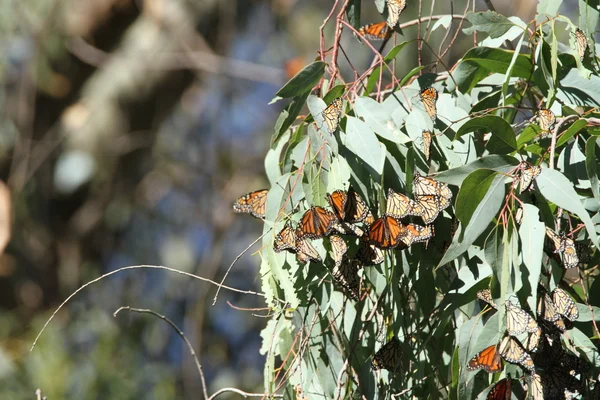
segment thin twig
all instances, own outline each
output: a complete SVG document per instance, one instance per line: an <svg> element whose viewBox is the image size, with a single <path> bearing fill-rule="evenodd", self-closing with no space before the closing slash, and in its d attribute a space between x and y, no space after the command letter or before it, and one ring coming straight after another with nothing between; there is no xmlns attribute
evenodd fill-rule
<svg viewBox="0 0 600 400"><path fill-rule="evenodd" d="M238 394L244 397L244 398L253 397L264 397L267 395L264 393L250 393L234 388L222 388L209 397L208 400L211 400L215 398L221 394L228 392L233 392ZM283 395L277 394L269 394L270 397L279 398L283 398Z"/></svg>
<svg viewBox="0 0 600 400"><path fill-rule="evenodd" d="M115 318L119 312L125 310L130 312L145 313L150 314L159 318L167 322L184 341L185 342L196 365L196 367L200 375L203 393L206 400L208 397L207 388L202 366L201 365L193 347L181 329L178 328L177 325L168 318L154 311L149 309L145 309L133 308L129 306L124 306L117 309L113 314Z"/></svg>
<svg viewBox="0 0 600 400"><path fill-rule="evenodd" d="M203 281L208 282L219 287L219 284L209 279L189 273L187 272L164 266L146 265L138 265L136 266L128 266L112 271L97 278L85 284L80 287L64 300L45 323L32 344L30 351L33 351L39 339L46 328L60 310L76 295L84 289L93 284L105 278L123 271L135 269L160 269L165 270L183 275ZM267 298L264 293L238 289L236 288L220 285L222 287L228 290L244 294L250 294ZM281 302L286 303L280 299L276 299Z"/></svg>
<svg viewBox="0 0 600 400"><path fill-rule="evenodd" d="M216 293L213 299L212 307L213 306L215 305L221 288L230 271L236 262L253 246L260 240L269 233L271 232L272 228L271 228L264 233L260 236L254 241L245 249L237 256L235 258L227 270L220 283Z"/></svg>

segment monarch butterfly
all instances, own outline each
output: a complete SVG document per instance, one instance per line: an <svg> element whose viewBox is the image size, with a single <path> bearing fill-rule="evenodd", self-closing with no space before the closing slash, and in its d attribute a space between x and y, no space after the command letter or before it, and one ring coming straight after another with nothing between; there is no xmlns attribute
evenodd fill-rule
<svg viewBox="0 0 600 400"><path fill-rule="evenodd" d="M322 113L323 118L326 125L329 133L332 134L336 131L339 125L339 121L341 116L343 103L342 99L338 97L331 102L325 109Z"/></svg>
<svg viewBox="0 0 600 400"><path fill-rule="evenodd" d="M296 256L299 262L304 263L311 261L318 262L323 262L319 254L306 238L299 238L297 242L296 251Z"/></svg>
<svg viewBox="0 0 600 400"><path fill-rule="evenodd" d="M421 226L410 223L405 225L401 232L399 238L406 246L410 246L415 243L422 242L426 241L433 236L433 229L431 225L425 226Z"/></svg>
<svg viewBox="0 0 600 400"><path fill-rule="evenodd" d="M541 294L538 298L537 314L547 321L554 322L560 318L560 316L557 312L556 307L552 300L548 294L544 292L542 296Z"/></svg>
<svg viewBox="0 0 600 400"><path fill-rule="evenodd" d="M587 38L585 34L581 29L577 28L574 33L575 37L576 41L575 39L576 49L581 62L582 61L583 61L585 53L588 47L588 43Z"/></svg>
<svg viewBox="0 0 600 400"><path fill-rule="evenodd" d="M356 258L364 265L377 265L383 263L384 259L384 255L382 251L376 247L364 241L362 241L357 253Z"/></svg>
<svg viewBox="0 0 600 400"><path fill-rule="evenodd" d="M333 278L337 281L351 299L358 301L360 293L360 284L358 274L358 270L361 266L357 260L350 259L344 256L342 261L333 269L332 274Z"/></svg>
<svg viewBox="0 0 600 400"><path fill-rule="evenodd" d="M392 339L381 348L380 348L374 356L372 362L372 368L375 370L385 369L392 372L396 370L400 365L402 351L401 347L400 342L395 336Z"/></svg>
<svg viewBox="0 0 600 400"><path fill-rule="evenodd" d="M539 374L534 372L530 376L529 382L528 383L528 387L527 391L530 398L534 400L544 400L544 390L541 377Z"/></svg>
<svg viewBox="0 0 600 400"><path fill-rule="evenodd" d="M402 218L408 215L421 215L422 211L421 206L411 199L403 194L397 193L390 189L388 191L386 210L386 214L391 216L395 218Z"/></svg>
<svg viewBox="0 0 600 400"><path fill-rule="evenodd" d="M524 310L514 305L508 300L505 302L506 312L506 323L508 334L512 336L516 336L526 331L530 333L535 332L538 328L536 321Z"/></svg>
<svg viewBox="0 0 600 400"><path fill-rule="evenodd" d="M430 159L430 153L432 140L433 136L431 132L427 130L423 130L422 132L423 146L423 150L427 161L428 160Z"/></svg>
<svg viewBox="0 0 600 400"><path fill-rule="evenodd" d="M424 104L425 110L433 122L437 117L436 103L438 99L438 91L432 87L428 87L421 90L419 94L421 102Z"/></svg>
<svg viewBox="0 0 600 400"><path fill-rule="evenodd" d="M489 288L487 289L483 289L478 291L477 294L477 298L489 305L493 309L497 310L497 307L493 299L491 294L491 290Z"/></svg>
<svg viewBox="0 0 600 400"><path fill-rule="evenodd" d="M387 39L392 36L392 31L388 25L386 21L382 21L382 22L370 24L364 26L359 29L358 32L365 37L372 40L382 40Z"/></svg>
<svg viewBox="0 0 600 400"><path fill-rule="evenodd" d="M366 203L358 193L351 188L346 192L342 190L337 190L332 193L327 195L327 199L332 208L335 215L342 222L355 223L363 221L370 212Z"/></svg>
<svg viewBox="0 0 600 400"><path fill-rule="evenodd" d="M554 231L548 227L546 227L546 234L553 244L555 253L562 253L563 261L565 268L570 269L579 266L579 258L575 246L574 240L563 235L559 235Z"/></svg>
<svg viewBox="0 0 600 400"><path fill-rule="evenodd" d="M559 288L555 288L552 293L552 298L556 307L557 312L572 321L577 320L579 316L579 313L576 305L572 298L563 290Z"/></svg>
<svg viewBox="0 0 600 400"><path fill-rule="evenodd" d="M260 190L254 191L244 195L238 198L234 204L233 207L234 212L239 213L248 213L257 218L264 220L265 214L266 202L268 191L268 189L262 189Z"/></svg>
<svg viewBox="0 0 600 400"><path fill-rule="evenodd" d="M537 115L539 119L539 124L542 132L550 133L556 121L555 114L551 110L542 108L537 111Z"/></svg>
<svg viewBox="0 0 600 400"><path fill-rule="evenodd" d="M391 27L393 27L398 24L400 15L406 6L406 0L387 0L388 22Z"/></svg>
<svg viewBox="0 0 600 400"><path fill-rule="evenodd" d="M381 249L395 248L400 242L401 244L400 237L404 230L404 226L396 219L388 215L385 215L374 221L368 229L368 238L370 242Z"/></svg>
<svg viewBox="0 0 600 400"><path fill-rule="evenodd" d="M425 224L430 224L436 219L440 212L446 208L450 205L450 201L438 195L416 195L416 202L420 208L420 215L419 215Z"/></svg>
<svg viewBox="0 0 600 400"><path fill-rule="evenodd" d="M286 250L296 253L297 237L289 221L280 232L275 236L274 245L274 252L280 252Z"/></svg>
<svg viewBox="0 0 600 400"><path fill-rule="evenodd" d="M541 166L534 166L526 162L522 162L521 165L522 170L520 177L520 192L518 193L522 193L527 190L528 190L531 185L536 178L540 175L541 171Z"/></svg>
<svg viewBox="0 0 600 400"><path fill-rule="evenodd" d="M542 334L543 333L541 327L537 327L539 328L534 332L529 335L525 344L525 348L530 352L535 352L537 351L539 347Z"/></svg>
<svg viewBox="0 0 600 400"><path fill-rule="evenodd" d="M500 371L502 368L502 362L500 354L497 350L498 345L492 345L487 347L479 352L472 358L468 361L467 369L470 370L484 369L487 373L492 373Z"/></svg>
<svg viewBox="0 0 600 400"><path fill-rule="evenodd" d="M328 235L332 230L335 224L336 218L332 212L319 206L313 206L305 212L300 221L297 230L297 235L299 238L306 237L312 239L322 237Z"/></svg>
<svg viewBox="0 0 600 400"><path fill-rule="evenodd" d="M506 377L496 383L488 393L486 399L489 400L510 400L512 396L511 395L511 381L510 377Z"/></svg>
<svg viewBox="0 0 600 400"><path fill-rule="evenodd" d="M446 184L435 180L431 178L422 176L417 172L416 172L414 176L413 185L413 191L416 196L427 195L437 195L449 201L452 197L452 193ZM443 202L444 208L448 206Z"/></svg>
<svg viewBox="0 0 600 400"><path fill-rule="evenodd" d="M332 251L332 257L334 261L336 266L342 263L343 258L346 253L348 249L346 242L339 236L333 235L329 238L331 243Z"/></svg>
<svg viewBox="0 0 600 400"><path fill-rule="evenodd" d="M507 361L514 364L518 364L527 369L531 371L534 369L534 365L533 361L531 357L525 350L522 346L519 341L511 336L505 336L500 345L499 351L502 357Z"/></svg>

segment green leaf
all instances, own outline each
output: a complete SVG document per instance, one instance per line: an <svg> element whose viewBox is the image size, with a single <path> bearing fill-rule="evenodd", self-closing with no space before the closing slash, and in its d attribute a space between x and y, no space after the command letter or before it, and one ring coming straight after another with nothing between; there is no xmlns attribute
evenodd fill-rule
<svg viewBox="0 0 600 400"><path fill-rule="evenodd" d="M572 137L587 126L587 121L584 119L578 119L557 139L556 146L557 148L561 146L565 143Z"/></svg>
<svg viewBox="0 0 600 400"><path fill-rule="evenodd" d="M489 188L497 175L496 171L485 169L479 169L470 174L463 182L457 197L456 204L456 215L462 224L466 226L469 224L471 217L476 209L487 193Z"/></svg>
<svg viewBox="0 0 600 400"><path fill-rule="evenodd" d="M471 214L470 212L469 225L465 228L455 234L453 241L441 260L438 264L438 268L451 261L466 251L473 243L483 233L490 223L495 217L503 203L505 196L505 192L504 175L496 174L485 195ZM463 215L468 215L470 210L463 210ZM459 203L459 199L457 199L457 208Z"/></svg>
<svg viewBox="0 0 600 400"><path fill-rule="evenodd" d="M467 133L479 130L493 133L486 147L487 147L491 154L506 154L516 150L517 148L517 144L514 131L509 123L502 118L495 116L486 116L482 117L474 118L465 123L456 133L454 140Z"/></svg>
<svg viewBox="0 0 600 400"><path fill-rule="evenodd" d="M276 145L281 136L293 123L305 104L308 96L310 92L308 91L303 94L299 96L294 97L291 103L285 107L284 111L280 115L275 125L275 132L272 138L271 143L271 148Z"/></svg>
<svg viewBox="0 0 600 400"><path fill-rule="evenodd" d="M490 37L497 38L503 35L511 28L516 25L514 23L504 16L492 11L487 11L483 12L468 12L466 15L466 19L473 25L463 30L464 34L471 34L476 31L488 33Z"/></svg>
<svg viewBox="0 0 600 400"><path fill-rule="evenodd" d="M537 186L544 197L558 206L577 215L585 225L590 238L597 247L599 245L597 236L594 225L586 210L575 191L571 182L560 172L547 168L543 168L541 173L536 179Z"/></svg>
<svg viewBox="0 0 600 400"><path fill-rule="evenodd" d="M299 73L287 82L276 94L278 97L285 98L298 96L312 89L317 84L324 74L326 63L320 61L316 61L302 69Z"/></svg>
<svg viewBox="0 0 600 400"><path fill-rule="evenodd" d="M517 159L513 157L505 155L493 155L491 156L483 157L473 162L466 165L442 172L436 175L434 179L456 186L461 185L465 178L475 170L483 169L487 169L502 173L507 173L515 168L520 163Z"/></svg>
<svg viewBox="0 0 600 400"><path fill-rule="evenodd" d="M533 298L533 304L537 304L537 290L541 269L543 254L543 249L545 237L545 227L544 223L540 221L539 214L539 210L535 206L525 203L523 206L523 217L521 225L519 228L519 234L521 241L522 258L528 275L528 279L531 290L531 294Z"/></svg>
<svg viewBox="0 0 600 400"><path fill-rule="evenodd" d="M366 123L355 117L348 117L347 121L345 143L346 147L360 158L376 172L381 174L385 160L386 149L377 139L374 133Z"/></svg>
<svg viewBox="0 0 600 400"><path fill-rule="evenodd" d="M398 86L402 87L414 76L426 67L427 66L419 66L414 68L405 75L400 82L400 85Z"/></svg>
<svg viewBox="0 0 600 400"><path fill-rule="evenodd" d="M597 146L599 138L591 136L587 141L585 151L586 159L585 163L586 169L591 186L592 193L596 199L600 200L600 192L598 172L599 170L598 163L598 159L596 155L597 150Z"/></svg>
<svg viewBox="0 0 600 400"><path fill-rule="evenodd" d="M506 97L508 92L508 88L512 77L512 73L519 54L518 52L514 52L514 53L506 73L502 88L502 101L501 105L505 106L507 105L507 101ZM525 30L519 40L516 46L517 49L520 49L524 40L525 36ZM504 110L502 108L502 115L505 115Z"/></svg>
<svg viewBox="0 0 600 400"><path fill-rule="evenodd" d="M361 117L376 134L381 137L395 143L406 143L410 141L410 138L400 131L399 127L396 126L392 118L392 114L396 109L400 107L400 103L396 100L394 96L389 96L383 103L379 103L373 99L366 97L358 97L354 105L354 110L357 116Z"/></svg>
<svg viewBox="0 0 600 400"><path fill-rule="evenodd" d="M520 148L525 144L529 142L539 135L541 133L541 129L538 125L532 124L530 124L522 131L517 140L517 146Z"/></svg>
<svg viewBox="0 0 600 400"><path fill-rule="evenodd" d="M349 23L356 29L360 28L361 24L360 22L361 8L361 0L350 0L350 1L346 9L346 13Z"/></svg>

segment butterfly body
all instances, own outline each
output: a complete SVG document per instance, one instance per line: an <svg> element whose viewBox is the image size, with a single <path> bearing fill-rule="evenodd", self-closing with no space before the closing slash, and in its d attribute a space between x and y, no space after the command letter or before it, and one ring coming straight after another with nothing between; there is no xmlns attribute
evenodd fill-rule
<svg viewBox="0 0 600 400"><path fill-rule="evenodd" d="M313 206L305 212L300 221L297 230L297 237L306 237L312 239L319 238L328 235L333 229L335 225L336 219L335 215L330 211L318 206Z"/></svg>
<svg viewBox="0 0 600 400"><path fill-rule="evenodd" d="M435 121L437 117L437 112L436 103L438 99L438 92L435 88L431 87L427 87L420 91L419 96L422 103L425 108L425 110L429 116L432 121Z"/></svg>
<svg viewBox="0 0 600 400"><path fill-rule="evenodd" d="M392 372L397 370L400 365L401 357L402 352L399 340L395 336L381 348L377 352L374 356L372 362L372 368L375 370L385 369Z"/></svg>
<svg viewBox="0 0 600 400"><path fill-rule="evenodd" d="M365 37L371 40L382 40L387 39L391 36L393 31L387 23L386 21L382 21L382 22L370 24L364 26L359 29L358 32Z"/></svg>
<svg viewBox="0 0 600 400"><path fill-rule="evenodd" d="M370 243L381 249L387 249L396 247L401 243L400 236L405 228L398 220L389 215L385 215L373 222L368 229L368 238Z"/></svg>
<svg viewBox="0 0 600 400"><path fill-rule="evenodd" d="M244 195L237 199L233 206L234 212L239 213L248 213L252 215L257 218L264 220L265 216L267 193L268 195L268 189L262 189L260 190L254 191Z"/></svg>

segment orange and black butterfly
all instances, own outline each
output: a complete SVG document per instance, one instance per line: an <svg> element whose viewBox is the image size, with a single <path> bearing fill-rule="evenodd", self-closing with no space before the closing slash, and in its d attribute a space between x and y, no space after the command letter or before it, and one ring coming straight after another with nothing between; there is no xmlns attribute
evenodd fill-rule
<svg viewBox="0 0 600 400"><path fill-rule="evenodd" d="M336 219L335 215L331 212L319 206L313 206L304 213L298 225L296 234L299 238L306 237L312 239L319 238L330 234L335 225Z"/></svg>
<svg viewBox="0 0 600 400"><path fill-rule="evenodd" d="M417 171L414 176L413 185L413 191L416 196L423 195L437 195L449 201L452 197L452 193L446 184L425 176L421 176ZM448 207L444 202L441 206Z"/></svg>
<svg viewBox="0 0 600 400"><path fill-rule="evenodd" d="M482 350L469 360L467 367L468 370L472 370L483 369L489 373L499 372L502 368L502 362L500 354L497 350L497 345L492 345Z"/></svg>
<svg viewBox="0 0 600 400"><path fill-rule="evenodd" d="M477 294L477 298L482 301L484 302L495 310L497 310L497 306L494 301L492 297L491 291L488 287L488 289L483 289L478 291Z"/></svg>
<svg viewBox="0 0 600 400"><path fill-rule="evenodd" d="M381 348L377 352L374 356L372 362L372 368L375 370L385 369L392 372L397 370L400 365L402 352L400 341L395 337L395 336Z"/></svg>
<svg viewBox="0 0 600 400"><path fill-rule="evenodd" d="M524 347L530 352L537 352L541 342L542 332L543 334L541 327L537 327L539 328L534 332L530 334L524 344Z"/></svg>
<svg viewBox="0 0 600 400"><path fill-rule="evenodd" d="M336 235L333 235L329 238L332 250L332 257L336 267L342 263L344 257L347 252L348 248L346 243L341 237Z"/></svg>
<svg viewBox="0 0 600 400"><path fill-rule="evenodd" d="M400 15L406 6L406 0L387 0L388 21L389 25L393 27L398 24Z"/></svg>
<svg viewBox="0 0 600 400"><path fill-rule="evenodd" d="M398 220L388 215L384 215L373 222L368 229L368 238L370 243L381 249L393 248L397 246L401 243L400 237L405 228Z"/></svg>
<svg viewBox="0 0 600 400"><path fill-rule="evenodd" d="M420 211L419 215L425 224L430 224L436 219L440 212L446 208L450 205L450 200L438 195L415 195L416 200L415 201L418 206Z"/></svg>
<svg viewBox="0 0 600 400"><path fill-rule="evenodd" d="M432 87L428 87L421 90L419 94L420 99L427 113L433 122L437 117L436 103L438 99L438 91Z"/></svg>
<svg viewBox="0 0 600 400"><path fill-rule="evenodd" d="M559 288L555 288L552 293L552 298L554 303L556 307L556 311L571 321L578 320L579 314L576 304L570 296L563 290Z"/></svg>
<svg viewBox="0 0 600 400"><path fill-rule="evenodd" d="M534 400L544 400L544 392L545 392L541 376L537 373L532 373L529 379L527 392L529 397Z"/></svg>
<svg viewBox="0 0 600 400"><path fill-rule="evenodd" d="M537 331L538 325L536 322L526 311L507 300L505 303L506 313L506 325L509 335L517 336L526 331L530 333Z"/></svg>
<svg viewBox="0 0 600 400"><path fill-rule="evenodd" d="M539 121L539 125L542 131L542 134L547 134L551 133L551 131L556 121L555 114L551 110L547 109L539 109L537 114Z"/></svg>
<svg viewBox="0 0 600 400"><path fill-rule="evenodd" d="M367 266L380 264L384 262L384 256L383 251L371 244L363 240L355 256L363 265Z"/></svg>
<svg viewBox="0 0 600 400"><path fill-rule="evenodd" d="M526 351L518 340L511 336L505 336L501 343L499 347L499 352L502 357L507 361L514 364L518 364L530 371L534 371L534 365L533 361L531 357Z"/></svg>
<svg viewBox="0 0 600 400"><path fill-rule="evenodd" d="M339 125L339 121L342 113L343 102L341 98L335 98L325 109L322 113L323 118L326 125L329 133L332 134L336 131Z"/></svg>
<svg viewBox="0 0 600 400"><path fill-rule="evenodd" d="M581 29L577 28L574 33L575 37L576 50L577 50L580 61L583 61L585 54L586 51L588 47L588 43L587 38L585 34Z"/></svg>
<svg viewBox="0 0 600 400"><path fill-rule="evenodd" d="M387 39L391 36L393 31L389 26L386 21L382 21L382 22L370 24L364 26L359 29L358 32L365 37L371 40L382 40Z"/></svg>
<svg viewBox="0 0 600 400"><path fill-rule="evenodd" d="M307 238L299 238L297 241L296 252L296 256L299 262L304 263L311 261L322 263L322 260L319 254L316 250L311 244Z"/></svg>
<svg viewBox="0 0 600 400"><path fill-rule="evenodd" d="M486 400L510 400L512 396L511 395L511 381L510 377L506 377L495 384L491 390L487 394Z"/></svg>
<svg viewBox="0 0 600 400"><path fill-rule="evenodd" d="M370 211L366 203L358 193L351 188L347 192L342 190L337 190L332 193L327 195L327 199L332 208L334 213L340 222L355 223L364 221L370 213Z"/></svg>
<svg viewBox="0 0 600 400"><path fill-rule="evenodd" d="M422 226L410 223L405 225L401 232L399 239L407 246L410 246L415 243L428 241L434 234L432 225Z"/></svg>
<svg viewBox="0 0 600 400"><path fill-rule="evenodd" d="M519 193L522 193L531 187L531 185L536 178L540 175L541 171L541 166L535 166L530 164L525 161L520 163L521 170L520 181L519 179L520 184Z"/></svg>
<svg viewBox="0 0 600 400"><path fill-rule="evenodd" d="M274 245L274 252L281 252L285 250L295 253L297 244L297 237L295 232L290 223L288 222L280 232L275 236Z"/></svg>
<svg viewBox="0 0 600 400"><path fill-rule="evenodd" d="M268 194L268 189L262 189L260 190L254 191L244 195L237 199L233 206L234 212L239 213L248 213L252 215L257 218L264 220L265 214L267 194Z"/></svg>
<svg viewBox="0 0 600 400"><path fill-rule="evenodd" d="M422 133L423 147L423 151L427 160L429 161L430 157L431 147L433 136L431 132L427 130L423 130Z"/></svg>
<svg viewBox="0 0 600 400"><path fill-rule="evenodd" d="M347 295L353 300L358 301L360 296L360 280L358 275L358 271L361 266L359 260L351 259L343 255L342 261L336 265L332 272L332 276L339 284Z"/></svg>
<svg viewBox="0 0 600 400"><path fill-rule="evenodd" d="M549 227L546 227L546 235L550 240L555 248L554 252L562 255L564 266L568 269L577 267L579 264L579 258L576 250L575 243L572 239L564 235L559 235Z"/></svg>

